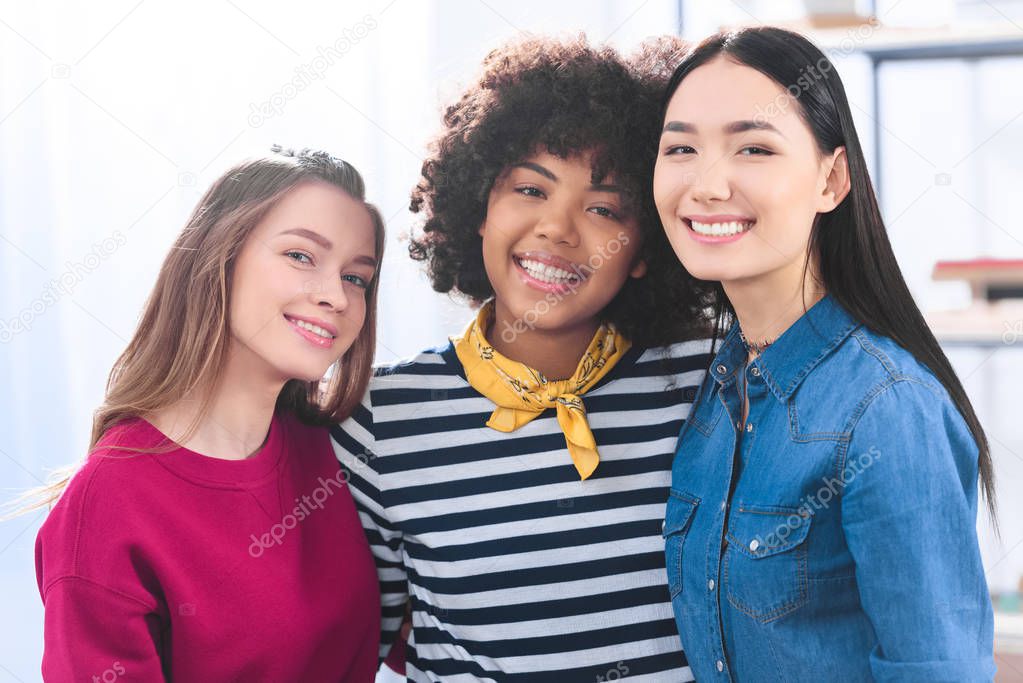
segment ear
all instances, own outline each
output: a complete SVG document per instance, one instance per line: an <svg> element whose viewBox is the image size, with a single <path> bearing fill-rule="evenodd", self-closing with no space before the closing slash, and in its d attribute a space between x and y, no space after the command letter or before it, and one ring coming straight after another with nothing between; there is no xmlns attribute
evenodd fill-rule
<svg viewBox="0 0 1023 683"><path fill-rule="evenodd" d="M823 178L823 186L817 204L817 212L824 213L832 211L841 203L848 194L851 187L846 147L839 147L828 157L822 160L822 172L826 174Z"/></svg>
<svg viewBox="0 0 1023 683"><path fill-rule="evenodd" d="M480 225L477 232L481 237L484 236L485 226L485 221L482 221Z"/></svg>
<svg viewBox="0 0 1023 683"><path fill-rule="evenodd" d="M639 257L634 263L629 273L630 277L638 279L644 277L648 270L647 264L645 260Z"/></svg>

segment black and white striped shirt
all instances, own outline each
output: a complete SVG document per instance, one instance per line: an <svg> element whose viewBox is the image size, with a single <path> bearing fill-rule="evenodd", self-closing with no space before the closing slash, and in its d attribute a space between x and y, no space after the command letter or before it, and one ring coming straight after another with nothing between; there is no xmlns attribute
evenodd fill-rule
<svg viewBox="0 0 1023 683"><path fill-rule="evenodd" d="M505 434L484 426L495 406L468 384L452 345L419 354L414 360L378 369L365 399L351 418L331 430L335 451L350 476L350 485L377 561L383 599L384 635L380 654L386 654L401 623L406 598L412 602L413 626L408 645L407 678L416 681L515 681L569 683L619 680L679 683L693 679L680 645L667 588L661 532L677 436L711 359L709 339L654 349L631 348L613 369L582 397L599 450L600 464L589 479L581 482L552 409L515 431Z"/></svg>

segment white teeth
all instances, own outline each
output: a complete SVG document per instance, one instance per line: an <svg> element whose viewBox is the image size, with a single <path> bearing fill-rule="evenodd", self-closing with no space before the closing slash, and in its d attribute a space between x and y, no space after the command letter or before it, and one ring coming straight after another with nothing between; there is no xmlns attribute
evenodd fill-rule
<svg viewBox="0 0 1023 683"><path fill-rule="evenodd" d="M297 326L301 328L314 333L324 338L333 339L334 337L330 332L316 325L301 320L293 319L288 319Z"/></svg>
<svg viewBox="0 0 1023 683"><path fill-rule="evenodd" d="M753 222L739 222L735 221L731 222L710 224L702 223L693 220L691 223L693 230L699 234L710 236L731 236L739 234L748 230L752 227Z"/></svg>
<svg viewBox="0 0 1023 683"><path fill-rule="evenodd" d="M546 264L530 260L520 260L519 263L532 277L550 283L562 284L579 279L574 273Z"/></svg>

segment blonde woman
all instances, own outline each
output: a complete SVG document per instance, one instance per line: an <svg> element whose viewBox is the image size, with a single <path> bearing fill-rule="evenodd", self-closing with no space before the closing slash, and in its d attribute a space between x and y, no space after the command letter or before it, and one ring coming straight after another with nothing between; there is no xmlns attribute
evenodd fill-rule
<svg viewBox="0 0 1023 683"><path fill-rule="evenodd" d="M36 541L37 579L45 607L45 680L294 680L369 681L375 674L380 605L374 564L343 475L333 455L325 425L346 417L366 389L372 362L377 284L383 245L383 226L378 211L365 201L363 179L350 164L321 152L275 150L274 155L237 165L212 184L167 256L133 338L111 372L104 404L96 412L89 455L77 471L45 492L45 503L57 500Z"/></svg>

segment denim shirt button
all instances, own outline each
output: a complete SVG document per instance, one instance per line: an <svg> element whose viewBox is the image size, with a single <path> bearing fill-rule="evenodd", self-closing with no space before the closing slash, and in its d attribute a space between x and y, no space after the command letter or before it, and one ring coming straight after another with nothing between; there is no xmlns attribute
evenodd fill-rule
<svg viewBox="0 0 1023 683"><path fill-rule="evenodd" d="M755 539L750 542L749 547L750 551L752 552L756 552L760 545L758 540L756 539Z"/></svg>
<svg viewBox="0 0 1023 683"><path fill-rule="evenodd" d="M756 366L752 366L750 370L751 375L755 377L760 377L760 371L758 367Z"/></svg>
<svg viewBox="0 0 1023 683"><path fill-rule="evenodd" d="M719 659L716 663L716 667L719 672L723 672L724 666L723 662Z"/></svg>
<svg viewBox="0 0 1023 683"><path fill-rule="evenodd" d="M727 368L724 364L719 364L716 369L719 374L723 375L727 373Z"/></svg>
<svg viewBox="0 0 1023 683"><path fill-rule="evenodd" d="M752 423L747 423L746 430L748 432L752 432L754 428Z"/></svg>
<svg viewBox="0 0 1023 683"><path fill-rule="evenodd" d="M715 583L713 579L712 579L708 581L708 589L711 591L715 590L714 589Z"/></svg>

